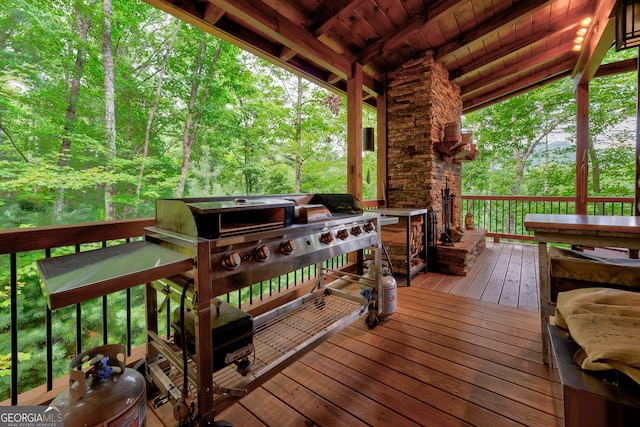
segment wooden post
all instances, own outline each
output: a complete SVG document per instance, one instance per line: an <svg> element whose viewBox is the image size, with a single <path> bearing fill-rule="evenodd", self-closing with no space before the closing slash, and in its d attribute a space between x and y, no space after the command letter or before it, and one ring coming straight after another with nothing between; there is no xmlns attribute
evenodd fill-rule
<svg viewBox="0 0 640 427"><path fill-rule="evenodd" d="M575 213L581 215L585 215L587 211L588 160L589 116L589 90L588 83L583 83L576 86L577 110L577 136L576 159L576 190Z"/></svg>
<svg viewBox="0 0 640 427"><path fill-rule="evenodd" d="M634 210L634 216L640 216L640 55L637 60L637 79L636 112L636 134L635 157L635 187ZM629 249L629 258L638 259L640 254L639 250ZM639 49L639 55L640 53L640 46Z"/></svg>
<svg viewBox="0 0 640 427"><path fill-rule="evenodd" d="M636 141L635 156L636 160L635 163L636 167L635 180L635 187L634 216L640 216L640 57L638 58L637 77L637 85L636 108ZM640 46L639 48L639 55L640 53Z"/></svg>
<svg viewBox="0 0 640 427"><path fill-rule="evenodd" d="M355 63L352 66L351 75L347 81L347 187L347 191L362 201L362 108L363 96L362 92L363 82L363 76L362 65Z"/></svg>
<svg viewBox="0 0 640 427"><path fill-rule="evenodd" d="M386 85L386 74L381 78L382 82L382 93L378 95L376 105L377 103L377 191L377 198L385 201L385 206L388 207L387 204L387 113L386 96L387 92Z"/></svg>

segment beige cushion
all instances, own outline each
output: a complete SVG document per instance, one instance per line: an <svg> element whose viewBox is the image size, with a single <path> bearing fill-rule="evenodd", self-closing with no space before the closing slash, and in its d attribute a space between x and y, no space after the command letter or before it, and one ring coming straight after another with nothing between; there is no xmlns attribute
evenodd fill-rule
<svg viewBox="0 0 640 427"><path fill-rule="evenodd" d="M640 293L606 288L585 288L559 293L556 311L556 326L567 328L571 336L585 351L574 355L574 359L585 369L592 370L616 369L628 375L640 384Z"/></svg>

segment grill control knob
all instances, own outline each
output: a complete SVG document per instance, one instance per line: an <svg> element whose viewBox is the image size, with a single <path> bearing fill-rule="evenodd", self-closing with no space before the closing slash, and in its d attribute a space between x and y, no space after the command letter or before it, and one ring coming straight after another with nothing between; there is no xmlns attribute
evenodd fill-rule
<svg viewBox="0 0 640 427"><path fill-rule="evenodd" d="M241 259L238 253L237 252L233 252L227 254L223 257L222 264L224 268L231 270L236 269L241 263Z"/></svg>
<svg viewBox="0 0 640 427"><path fill-rule="evenodd" d="M262 245L258 247L257 247L254 252L254 256L257 261L262 262L266 261L269 257L270 255L270 251L267 245Z"/></svg>
<svg viewBox="0 0 640 427"><path fill-rule="evenodd" d="M347 229L342 229L337 232L336 237L340 239L340 240L344 240L349 237L349 233Z"/></svg>
<svg viewBox="0 0 640 427"><path fill-rule="evenodd" d="M288 241L283 241L280 245L280 251L285 255L289 255L293 253L295 249L294 241L292 240L286 240Z"/></svg>
<svg viewBox="0 0 640 427"><path fill-rule="evenodd" d="M330 244L333 240L333 235L331 231L324 233L320 236L320 242L326 244Z"/></svg>
<svg viewBox="0 0 640 427"><path fill-rule="evenodd" d="M351 230L351 234L355 235L356 236L360 235L362 232L362 230L360 226L353 226Z"/></svg>
<svg viewBox="0 0 640 427"><path fill-rule="evenodd" d="M375 227L373 223L371 222L370 222L366 224L365 223L364 228L365 232L369 233L375 230Z"/></svg>

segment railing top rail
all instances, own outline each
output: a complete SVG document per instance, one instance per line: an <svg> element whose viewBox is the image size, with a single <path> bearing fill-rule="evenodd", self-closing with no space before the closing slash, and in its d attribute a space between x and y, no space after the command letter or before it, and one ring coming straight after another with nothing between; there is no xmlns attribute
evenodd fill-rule
<svg viewBox="0 0 640 427"><path fill-rule="evenodd" d="M575 196L527 196L505 195L462 195L462 199L469 200L502 200L525 201L548 202L575 202ZM632 203L635 201L633 197L587 197L587 202L597 203L606 202L615 202Z"/></svg>
<svg viewBox="0 0 640 427"><path fill-rule="evenodd" d="M129 237L136 237L144 234L144 228L155 225L155 218L120 220L104 222L46 226L16 229L0 230L0 255L4 254L17 253L50 248L118 239Z"/></svg>

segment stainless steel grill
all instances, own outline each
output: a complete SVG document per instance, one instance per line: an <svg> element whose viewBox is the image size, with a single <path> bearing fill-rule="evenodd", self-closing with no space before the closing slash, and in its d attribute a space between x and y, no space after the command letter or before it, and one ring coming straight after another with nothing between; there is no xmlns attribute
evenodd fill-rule
<svg viewBox="0 0 640 427"><path fill-rule="evenodd" d="M211 315L213 298L343 254L371 247L377 260L380 243L378 215L363 212L355 199L347 195L320 195L265 198L229 199L179 199L159 200L156 204L156 226L149 229L146 240L194 259L194 268L176 276L164 279L149 287L147 309L150 320L149 359L153 378L160 388L177 401L184 386L181 350L159 338L153 327L157 322L156 308L158 290L182 302L187 310L193 310L195 318L195 351L188 366L188 377L197 396L197 408L203 425L213 420L215 399L221 392L235 393L256 378L271 371L305 348L356 319L366 307L365 299L324 285L321 272L317 290L253 319L253 352L247 355L243 347L236 350L240 358L253 364L250 373L236 368L237 360L218 370L212 363L213 344ZM160 369L167 358L171 364L171 370ZM187 286L185 296L181 295Z"/></svg>
<svg viewBox="0 0 640 427"><path fill-rule="evenodd" d="M371 247L378 272L380 240L378 215L363 212L357 200L347 194L249 198L244 199L224 198L164 199L156 201L156 226L149 228L144 241L38 261L38 266L51 310L147 282L146 302L148 334L147 357L147 375L162 392L162 397L175 401L174 413L191 412L184 397L193 396L193 416L202 425L213 424L215 396L227 393L235 395L252 380L276 368L292 356L354 320L365 310L365 298L324 285L321 261L351 252ZM313 292L254 318L229 305L216 302L216 297L296 270L317 263L318 281ZM158 336L158 313L166 306L162 298L177 301L182 309L173 316L174 340L168 341Z"/></svg>
<svg viewBox="0 0 640 427"><path fill-rule="evenodd" d="M379 216L363 212L357 200L347 194L236 199L230 198L165 199L156 201L156 226L149 228L144 241L37 261L49 307L53 309L80 302L147 282L146 302L148 334L147 357L147 375L162 392L160 401L168 398L175 402L174 413L190 412L192 407L184 397L193 396L193 416L202 425L213 424L215 396L225 393L236 395L252 380L276 368L292 356L354 320L363 312L366 305L364 298L324 285L321 261L370 247L377 267L380 247ZM318 282L313 292L254 318L227 304L222 315L215 297L312 265L318 264ZM158 336L158 314L165 306L162 297L180 303L181 311L174 316L175 339L172 343ZM183 350L189 348L190 358Z"/></svg>

